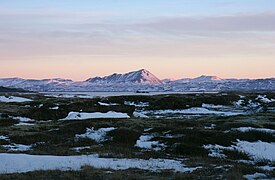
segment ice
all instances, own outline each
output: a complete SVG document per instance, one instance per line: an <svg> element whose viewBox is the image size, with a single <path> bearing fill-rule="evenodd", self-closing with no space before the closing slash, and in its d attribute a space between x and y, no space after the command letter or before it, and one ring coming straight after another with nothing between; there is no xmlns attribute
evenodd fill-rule
<svg viewBox="0 0 275 180"><path fill-rule="evenodd" d="M81 112L70 112L66 118L59 120L83 120L88 119L105 118L130 118L127 113L123 113L111 111L110 111L106 113L96 112L89 113Z"/></svg>

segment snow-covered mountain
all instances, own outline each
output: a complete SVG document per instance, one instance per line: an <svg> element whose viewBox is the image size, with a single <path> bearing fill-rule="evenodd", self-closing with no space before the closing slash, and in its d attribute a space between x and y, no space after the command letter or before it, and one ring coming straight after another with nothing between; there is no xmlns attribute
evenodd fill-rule
<svg viewBox="0 0 275 180"><path fill-rule="evenodd" d="M78 81L78 82L66 79L57 78L53 79L47 79L39 80L15 78L4 78L0 79L0 86L16 88L21 88L26 90L35 91L135 91L139 90L154 91L258 91L262 90L271 91L275 91L275 78L249 80L251 79L223 79L216 76L205 76L205 75L195 78L187 78L176 80L166 79L162 81L157 78L157 77L147 70L142 69L140 70L131 72L123 74L118 74L116 73L109 76L102 77L98 77L90 78L85 81Z"/></svg>
<svg viewBox="0 0 275 180"><path fill-rule="evenodd" d="M48 79L38 80L30 79L12 78L2 78L4 79L0 79L0 82L1 86L17 88L21 88L26 90L37 91L67 91L74 90L74 86L75 82L71 80L63 79L59 78L53 79Z"/></svg>
<svg viewBox="0 0 275 180"><path fill-rule="evenodd" d="M215 81L219 81L223 79L216 76L210 76L202 75L202 76L192 79L192 81L199 82Z"/></svg>
<svg viewBox="0 0 275 180"><path fill-rule="evenodd" d="M136 84L149 84L153 85L162 84L162 81L160 80L154 75L147 70L143 69L140 70L131 72L124 74L119 74L115 73L109 76L101 77L89 78L91 79L86 80L86 82L100 84L118 84L116 83L123 84L127 84L131 83Z"/></svg>
<svg viewBox="0 0 275 180"><path fill-rule="evenodd" d="M222 81L223 79L216 76L209 76L204 75L194 78L187 78L175 80L174 81L170 81L170 83L200 83L209 82L218 81Z"/></svg>

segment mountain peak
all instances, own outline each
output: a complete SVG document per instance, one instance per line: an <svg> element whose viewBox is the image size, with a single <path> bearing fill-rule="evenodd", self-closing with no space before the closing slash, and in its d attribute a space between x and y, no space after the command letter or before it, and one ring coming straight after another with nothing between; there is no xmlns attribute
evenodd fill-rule
<svg viewBox="0 0 275 180"><path fill-rule="evenodd" d="M150 73L151 72L145 69L141 69L136 72L146 73Z"/></svg>
<svg viewBox="0 0 275 180"><path fill-rule="evenodd" d="M141 69L139 70L130 72L123 74L119 74L115 73L111 75L103 77L97 77L86 80L86 82L104 84L108 84L125 83L146 84L162 84L161 80L160 80L154 75L149 71L145 69Z"/></svg>

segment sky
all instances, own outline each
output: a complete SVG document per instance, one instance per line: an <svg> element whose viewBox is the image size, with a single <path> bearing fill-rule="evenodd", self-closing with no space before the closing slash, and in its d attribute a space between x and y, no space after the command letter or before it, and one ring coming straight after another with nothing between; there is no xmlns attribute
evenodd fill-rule
<svg viewBox="0 0 275 180"><path fill-rule="evenodd" d="M91 77L108 75L115 72L121 73L146 68L161 79L166 78L176 79L204 75L214 75L224 78L260 78L275 77L275 0L157 0L25 0L0 0L0 77L17 77L38 79L59 77L77 80L84 80Z"/></svg>

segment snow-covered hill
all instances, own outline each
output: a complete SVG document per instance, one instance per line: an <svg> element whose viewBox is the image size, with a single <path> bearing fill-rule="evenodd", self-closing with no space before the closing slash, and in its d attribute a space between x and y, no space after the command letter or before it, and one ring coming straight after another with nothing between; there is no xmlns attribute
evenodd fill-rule
<svg viewBox="0 0 275 180"><path fill-rule="evenodd" d="M102 77L98 77L90 78L85 81L78 81L78 82L66 79L57 78L55 79L47 79L39 80L15 78L4 78L0 79L0 86L16 88L21 88L26 90L37 91L135 91L139 90L150 91L216 91L259 91L263 90L268 91L275 90L275 78L249 80L251 79L222 79L216 76L202 76L195 78L187 78L176 80L167 79L162 81L157 78L157 77L147 70L141 68L141 70L130 72L123 74L118 74L116 73L109 76Z"/></svg>
<svg viewBox="0 0 275 180"><path fill-rule="evenodd" d="M85 81L90 83L105 84L118 84L116 83L123 84L127 84L131 83L138 84L152 84L156 85L158 84L162 84L162 81L161 81L154 75L147 70L143 69L140 70L131 72L124 74L118 74L116 73L109 76L91 78Z"/></svg>

